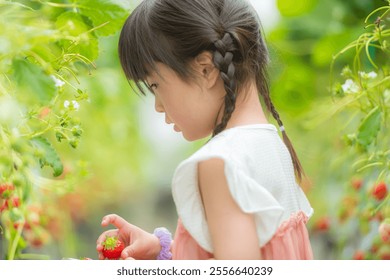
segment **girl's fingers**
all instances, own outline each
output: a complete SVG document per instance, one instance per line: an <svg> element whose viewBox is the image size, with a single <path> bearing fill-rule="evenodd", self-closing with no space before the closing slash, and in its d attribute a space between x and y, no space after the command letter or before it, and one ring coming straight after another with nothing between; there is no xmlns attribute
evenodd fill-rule
<svg viewBox="0 0 390 280"><path fill-rule="evenodd" d="M138 247L139 247L137 242L134 242L134 243L129 246L128 246L122 251L121 256L122 259L133 259L135 258L137 254L137 250L139 251Z"/></svg>
<svg viewBox="0 0 390 280"><path fill-rule="evenodd" d="M116 228L120 229L127 225L129 225L129 223L121 217L115 214L110 214L105 216L104 216L102 220L101 225L104 227L108 226L110 224L114 225Z"/></svg>

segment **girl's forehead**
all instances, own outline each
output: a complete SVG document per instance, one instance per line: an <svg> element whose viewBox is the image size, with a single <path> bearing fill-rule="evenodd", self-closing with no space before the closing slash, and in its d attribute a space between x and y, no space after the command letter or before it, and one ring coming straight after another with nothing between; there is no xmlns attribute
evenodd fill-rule
<svg viewBox="0 0 390 280"><path fill-rule="evenodd" d="M165 76L170 73L170 68L164 64L160 62L156 62L153 68L149 68L147 74L146 79L164 79Z"/></svg>

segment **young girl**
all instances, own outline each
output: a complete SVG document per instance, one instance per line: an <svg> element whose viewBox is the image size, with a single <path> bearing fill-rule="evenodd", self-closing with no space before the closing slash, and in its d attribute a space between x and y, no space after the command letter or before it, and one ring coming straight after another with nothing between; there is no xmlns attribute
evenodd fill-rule
<svg viewBox="0 0 390 280"><path fill-rule="evenodd" d="M103 232L97 241L97 251L103 259L101 243L107 235L116 235L127 245L120 258L130 259L312 259L312 251L306 227L306 223L313 211L298 183L303 175L302 168L286 133L282 122L270 98L266 72L268 53L260 32L260 22L252 6L245 0L143 0L126 21L119 40L119 56L124 71L128 79L134 81L141 93L145 95L145 87L155 95L155 111L164 113L166 122L174 125L174 130L182 133L185 139L193 141L212 135L211 139L200 149L176 168L172 183L172 191L179 218L174 240L164 228L158 228L151 234L129 223L115 214L104 216L101 226L114 225L116 229ZM268 122L263 112L259 96L278 123L284 142L280 138L276 127Z"/></svg>

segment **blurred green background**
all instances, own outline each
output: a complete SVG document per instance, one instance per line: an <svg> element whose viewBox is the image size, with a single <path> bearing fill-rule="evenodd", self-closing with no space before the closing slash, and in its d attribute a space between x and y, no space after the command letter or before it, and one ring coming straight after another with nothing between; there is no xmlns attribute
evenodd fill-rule
<svg viewBox="0 0 390 280"><path fill-rule="evenodd" d="M60 225L51 231L52 238L44 246L26 247L25 252L48 255L53 259L86 257L97 258L95 240L103 230L100 226L101 217L109 213L117 213L132 223L150 232L156 227L164 226L174 233L177 216L170 192L170 181L176 166L204 143L207 139L192 143L187 142L169 126L165 124L163 117L154 111L153 96L141 97L133 93L120 68L117 52L118 28L116 33L103 37L98 37L99 51L95 61L96 69L81 69L78 75L79 87L89 95L88 101L80 104L77 116L84 131L76 149L61 143L54 144L68 173L85 172L72 187L70 192L44 206L61 212ZM354 176L354 170L349 163L354 157L355 151L345 147L343 136L349 132L343 115L325 117L324 113L332 107L330 83L331 76L330 67L334 55L364 32L364 19L372 10L389 3L382 0L330 0L326 1L312 0L252 0L262 19L271 59L270 67L271 91L272 97L303 165L308 178L302 185L316 213L309 223L315 258L320 259L351 259L357 250L368 250L375 235L369 230L356 237L358 219L344 226L336 226L340 200ZM340 56L335 65L334 75L338 78L342 68L353 60L353 52ZM325 218L326 230L315 231L316 223ZM124 6L130 11L138 1L112 1L126 2ZM353 242L345 242L353 237L357 239ZM27 5L29 1L18 1ZM58 3L69 1L52 1Z"/></svg>

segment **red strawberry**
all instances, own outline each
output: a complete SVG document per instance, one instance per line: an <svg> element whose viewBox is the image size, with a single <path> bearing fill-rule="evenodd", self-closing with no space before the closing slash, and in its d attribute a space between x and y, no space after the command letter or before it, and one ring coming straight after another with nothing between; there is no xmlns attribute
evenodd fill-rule
<svg viewBox="0 0 390 280"><path fill-rule="evenodd" d="M330 225L330 221L329 217L325 216L317 220L317 221L314 226L316 230L321 231L327 231L329 229Z"/></svg>
<svg viewBox="0 0 390 280"><path fill-rule="evenodd" d="M387 193L387 187L385 183L384 182L380 182L375 186L374 187L372 191L372 195L376 198L375 199L379 201L384 199L386 197Z"/></svg>
<svg viewBox="0 0 390 280"><path fill-rule="evenodd" d="M356 190L360 190L362 186L363 182L361 179L353 179L351 183L353 188Z"/></svg>
<svg viewBox="0 0 390 280"><path fill-rule="evenodd" d="M356 260L364 260L365 256L364 257L364 252L360 250L359 250L355 252L353 256L353 259Z"/></svg>
<svg viewBox="0 0 390 280"><path fill-rule="evenodd" d="M116 237L109 237L107 236L105 241L103 243L102 241L103 250L102 252L104 257L111 260L114 259L119 259L121 255L121 253L125 247L123 243Z"/></svg>
<svg viewBox="0 0 390 280"><path fill-rule="evenodd" d="M1 184L0 187L0 198L7 199L10 197L15 188L12 184Z"/></svg>
<svg viewBox="0 0 390 280"><path fill-rule="evenodd" d="M12 203L12 206L11 207L16 207L16 208L20 206L20 201L19 197L14 197L10 199L8 199L4 202L2 206L0 206L0 212L1 212L9 208L10 206L10 203Z"/></svg>
<svg viewBox="0 0 390 280"><path fill-rule="evenodd" d="M21 226L21 225L23 222L21 222L17 221L16 223L15 221L13 225L14 229L18 230L19 226ZM24 222L24 223L23 228L23 229L28 230L32 229L31 228L31 226L28 222Z"/></svg>

